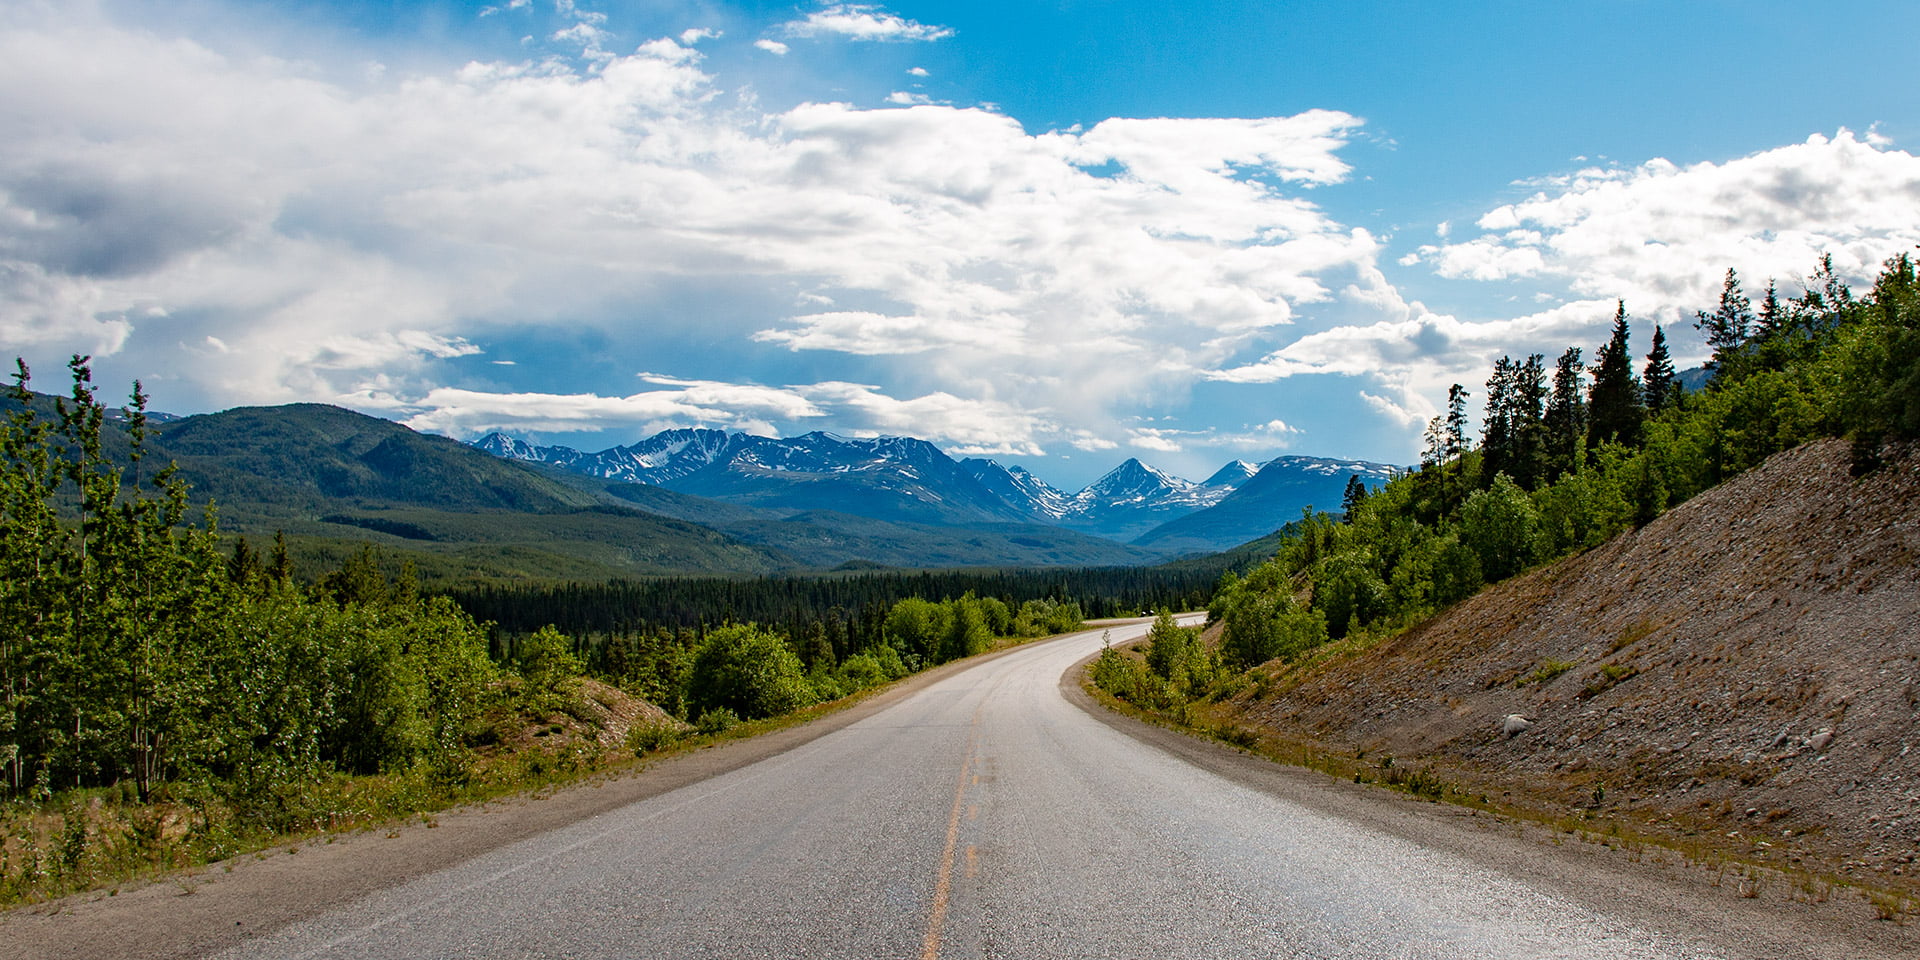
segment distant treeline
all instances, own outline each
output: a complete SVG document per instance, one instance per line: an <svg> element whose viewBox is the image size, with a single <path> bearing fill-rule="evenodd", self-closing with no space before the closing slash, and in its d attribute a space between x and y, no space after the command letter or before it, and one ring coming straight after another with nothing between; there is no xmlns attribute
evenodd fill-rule
<svg viewBox="0 0 1920 960"><path fill-rule="evenodd" d="M1100 618L1166 609L1202 609L1231 561L1224 558L1215 563L1190 562L1176 567L867 573L834 577L730 578L673 578L537 585L481 585L452 588L445 593L477 620L492 622L497 644L550 625L569 635L583 638L705 630L730 623L756 623L802 644L803 638L822 637L837 661L882 641L888 612L900 601L911 597L939 602L970 595L998 600L1015 610L1034 599L1076 604L1087 617Z"/></svg>

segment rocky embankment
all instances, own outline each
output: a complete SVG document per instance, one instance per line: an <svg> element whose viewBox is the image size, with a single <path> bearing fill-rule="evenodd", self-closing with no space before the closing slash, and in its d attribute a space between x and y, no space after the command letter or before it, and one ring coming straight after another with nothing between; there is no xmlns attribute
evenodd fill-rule
<svg viewBox="0 0 1920 960"><path fill-rule="evenodd" d="M1554 815L1610 818L1754 859L1916 890L1920 839L1920 455L1911 451L1861 479L1849 476L1846 444L1833 440L1789 451L1611 543L1498 585L1413 630L1365 651L1283 675L1262 697L1243 701L1244 721L1341 752L1417 762L1464 789Z"/></svg>

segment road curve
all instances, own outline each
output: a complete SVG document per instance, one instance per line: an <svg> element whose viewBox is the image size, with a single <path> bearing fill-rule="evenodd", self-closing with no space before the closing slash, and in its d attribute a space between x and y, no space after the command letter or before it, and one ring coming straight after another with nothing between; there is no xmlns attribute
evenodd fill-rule
<svg viewBox="0 0 1920 960"><path fill-rule="evenodd" d="M1706 944L1680 915L1663 931L1655 909L1608 913L1445 845L1433 847L1224 776L1121 732L1062 697L1060 677L1103 643L1098 629L988 659L856 723L770 759L498 849L228 950L223 958L568 957L588 958L985 957L1637 958L1802 955L1798 951ZM1114 643L1140 635L1145 624L1111 628ZM1489 843L1532 846L1476 826Z"/></svg>

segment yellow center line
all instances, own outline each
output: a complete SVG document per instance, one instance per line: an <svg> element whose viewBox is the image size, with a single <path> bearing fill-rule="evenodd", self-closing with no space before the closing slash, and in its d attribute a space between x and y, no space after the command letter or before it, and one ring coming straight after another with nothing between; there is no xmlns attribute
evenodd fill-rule
<svg viewBox="0 0 1920 960"><path fill-rule="evenodd" d="M937 960L940 951L942 932L949 905L958 833L967 789L978 743L978 727L980 715L985 703L984 697L970 720L970 737L959 775L940 865L937 876L930 920L923 943L922 960Z"/></svg>

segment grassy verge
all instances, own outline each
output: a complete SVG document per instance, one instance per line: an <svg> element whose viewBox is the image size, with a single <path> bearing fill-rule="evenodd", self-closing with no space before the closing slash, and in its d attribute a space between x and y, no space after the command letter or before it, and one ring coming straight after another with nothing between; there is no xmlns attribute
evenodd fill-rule
<svg viewBox="0 0 1920 960"><path fill-rule="evenodd" d="M164 784L143 801L121 787L69 790L41 803L0 803L0 908L42 903L75 893L100 890L115 896L120 887L283 846L290 854L309 843L329 843L336 834L393 830L412 822L437 827L437 815L456 807L565 788L600 778L630 775L671 757L799 726L854 707L924 675L926 671L777 716L734 723L704 732L681 726L666 732L637 727L621 746L605 746L580 732L565 703L546 717L525 718L530 734L523 745L475 751L457 763L425 764L404 773L355 776L337 773L290 779L261 772L258 787L218 790L192 783ZM1049 638L1039 637L996 640L993 652Z"/></svg>
<svg viewBox="0 0 1920 960"><path fill-rule="evenodd" d="M1597 809L1605 798L1596 791L1593 809L1578 808L1569 813L1564 804L1529 804L1523 790L1517 800L1511 791L1498 798L1478 790L1441 765L1339 750L1244 721L1234 703L1194 699L1163 710L1142 706L1101 688L1084 667L1078 680L1082 689L1103 707L1138 720L1225 745L1282 764L1318 771L1332 778L1394 790L1423 801L1466 807L1535 828L1554 843L1582 842L1620 851L1632 862L1685 866L1701 872L1712 887L1729 887L1745 899L1771 893L1792 901L1823 903L1845 892L1865 899L1879 920L1903 923L1920 913L1920 903L1913 891L1866 884L1818 866L1761 861L1751 856L1745 843L1733 847L1711 827L1684 830L1679 834L1654 830ZM1328 645L1346 650L1318 649L1310 656L1315 663L1377 644L1377 636ZM1230 685L1233 690L1249 688L1262 696L1287 684L1256 668L1244 685ZM1124 655L1139 656L1140 643L1118 648Z"/></svg>

